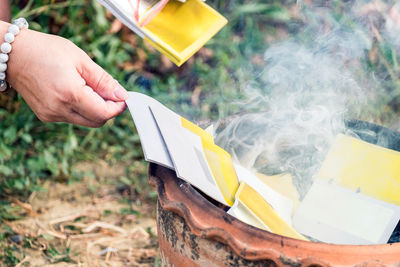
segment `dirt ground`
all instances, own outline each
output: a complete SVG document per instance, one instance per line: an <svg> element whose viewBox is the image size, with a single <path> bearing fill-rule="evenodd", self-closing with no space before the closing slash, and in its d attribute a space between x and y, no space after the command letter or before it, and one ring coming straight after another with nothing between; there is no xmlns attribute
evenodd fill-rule
<svg viewBox="0 0 400 267"><path fill-rule="evenodd" d="M76 169L93 171L94 177L84 177L81 181L70 184L53 182L49 182L43 186L47 191L33 193L25 203L13 199L14 205L19 206L23 212L23 219L4 223L12 234L7 240L9 247L14 247L14 255L23 260L17 266L128 266L157 266L159 261L157 235L155 217L156 198L151 198L148 189L137 192L134 186L116 186L112 181L123 174L125 166L110 166L103 162L95 163L84 163L77 165ZM139 171L145 172L146 165L141 163Z"/></svg>

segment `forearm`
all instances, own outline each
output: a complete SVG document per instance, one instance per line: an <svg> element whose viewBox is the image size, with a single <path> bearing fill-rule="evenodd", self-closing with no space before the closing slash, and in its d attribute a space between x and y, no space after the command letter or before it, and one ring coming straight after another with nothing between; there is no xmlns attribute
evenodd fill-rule
<svg viewBox="0 0 400 267"><path fill-rule="evenodd" d="M0 19L1 21L5 21L9 22L11 19L11 14L10 1L8 0L0 0Z"/></svg>

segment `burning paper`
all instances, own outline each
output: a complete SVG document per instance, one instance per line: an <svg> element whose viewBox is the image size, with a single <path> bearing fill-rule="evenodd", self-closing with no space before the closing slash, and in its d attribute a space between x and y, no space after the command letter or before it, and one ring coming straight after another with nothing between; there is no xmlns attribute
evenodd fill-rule
<svg viewBox="0 0 400 267"><path fill-rule="evenodd" d="M168 1L164 0L159 1L155 0L97 0L112 13L123 23L142 38L146 40L162 53L171 59L176 64L180 66L194 54L210 39L226 25L227 21L222 15L200 0L188 0L182 1L172 0Z"/></svg>
<svg viewBox="0 0 400 267"><path fill-rule="evenodd" d="M188 182L212 198L221 203L231 207L228 213L249 224L281 235L306 240L301 234L308 236L323 242L342 244L373 244L386 243L400 219L400 208L398 201L397 187L400 162L400 153L376 146L351 137L339 135L330 150L316 180L302 202L298 204L299 195L293 185L292 177L288 174L272 176L258 175L232 161L230 154L215 144L212 135L164 106L152 98L142 94L130 92L127 103L140 137L146 160L162 165L176 171L178 177Z"/></svg>
<svg viewBox="0 0 400 267"><path fill-rule="evenodd" d="M204 130L170 110L152 98L142 94L130 92L128 100L126 101L133 118L140 137L146 160L165 166L176 171L178 177L188 182L212 198L228 206L234 206L229 210L230 214L244 221L275 233L302 239L305 239L291 227L291 218L293 210L293 203L291 199L271 189L254 174L243 167L233 163L230 154L214 143L213 136Z"/></svg>

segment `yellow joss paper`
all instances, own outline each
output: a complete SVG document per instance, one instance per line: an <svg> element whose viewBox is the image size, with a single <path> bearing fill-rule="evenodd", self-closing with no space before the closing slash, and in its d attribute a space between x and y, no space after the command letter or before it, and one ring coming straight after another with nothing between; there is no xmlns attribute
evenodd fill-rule
<svg viewBox="0 0 400 267"><path fill-rule="evenodd" d="M203 150L205 157L210 168L216 183L225 200L229 206L233 206L235 194L239 186L239 182L230 154L226 151L214 143L212 135L207 132L201 128L189 121L181 117L181 122L182 126L200 137L202 142Z"/></svg>
<svg viewBox="0 0 400 267"><path fill-rule="evenodd" d="M271 231L273 233L285 236L303 240L308 240L297 232L293 227L280 217L277 213L265 199L254 189L245 182L241 182L236 194L236 203L240 203L249 213L254 215L259 221L262 225L265 225L264 229ZM246 218L240 218L247 222Z"/></svg>
<svg viewBox="0 0 400 267"><path fill-rule="evenodd" d="M188 0L184 3L177 1L169 1L159 14L152 19L143 29L145 35L145 39L149 42L161 52L170 58L176 65L180 66L194 54L210 39L226 25L227 21L224 17L201 0Z"/></svg>
<svg viewBox="0 0 400 267"><path fill-rule="evenodd" d="M388 149L351 137L339 134L336 139L326 157L319 172L317 177L324 180L331 181L338 185L363 194L379 200L398 205L400 205L400 152Z"/></svg>

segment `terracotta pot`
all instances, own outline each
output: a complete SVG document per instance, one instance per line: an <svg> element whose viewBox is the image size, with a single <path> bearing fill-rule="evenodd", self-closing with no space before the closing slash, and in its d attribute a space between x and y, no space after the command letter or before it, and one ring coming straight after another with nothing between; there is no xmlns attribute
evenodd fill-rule
<svg viewBox="0 0 400 267"><path fill-rule="evenodd" d="M368 246L340 245L335 245L301 241L273 234L250 226L234 218L208 200L186 182L177 178L175 172L154 164L150 164L149 173L150 183L156 187L159 195L157 222L161 257L163 266L185 267L190 266L299 266L400 266L400 243Z"/></svg>

